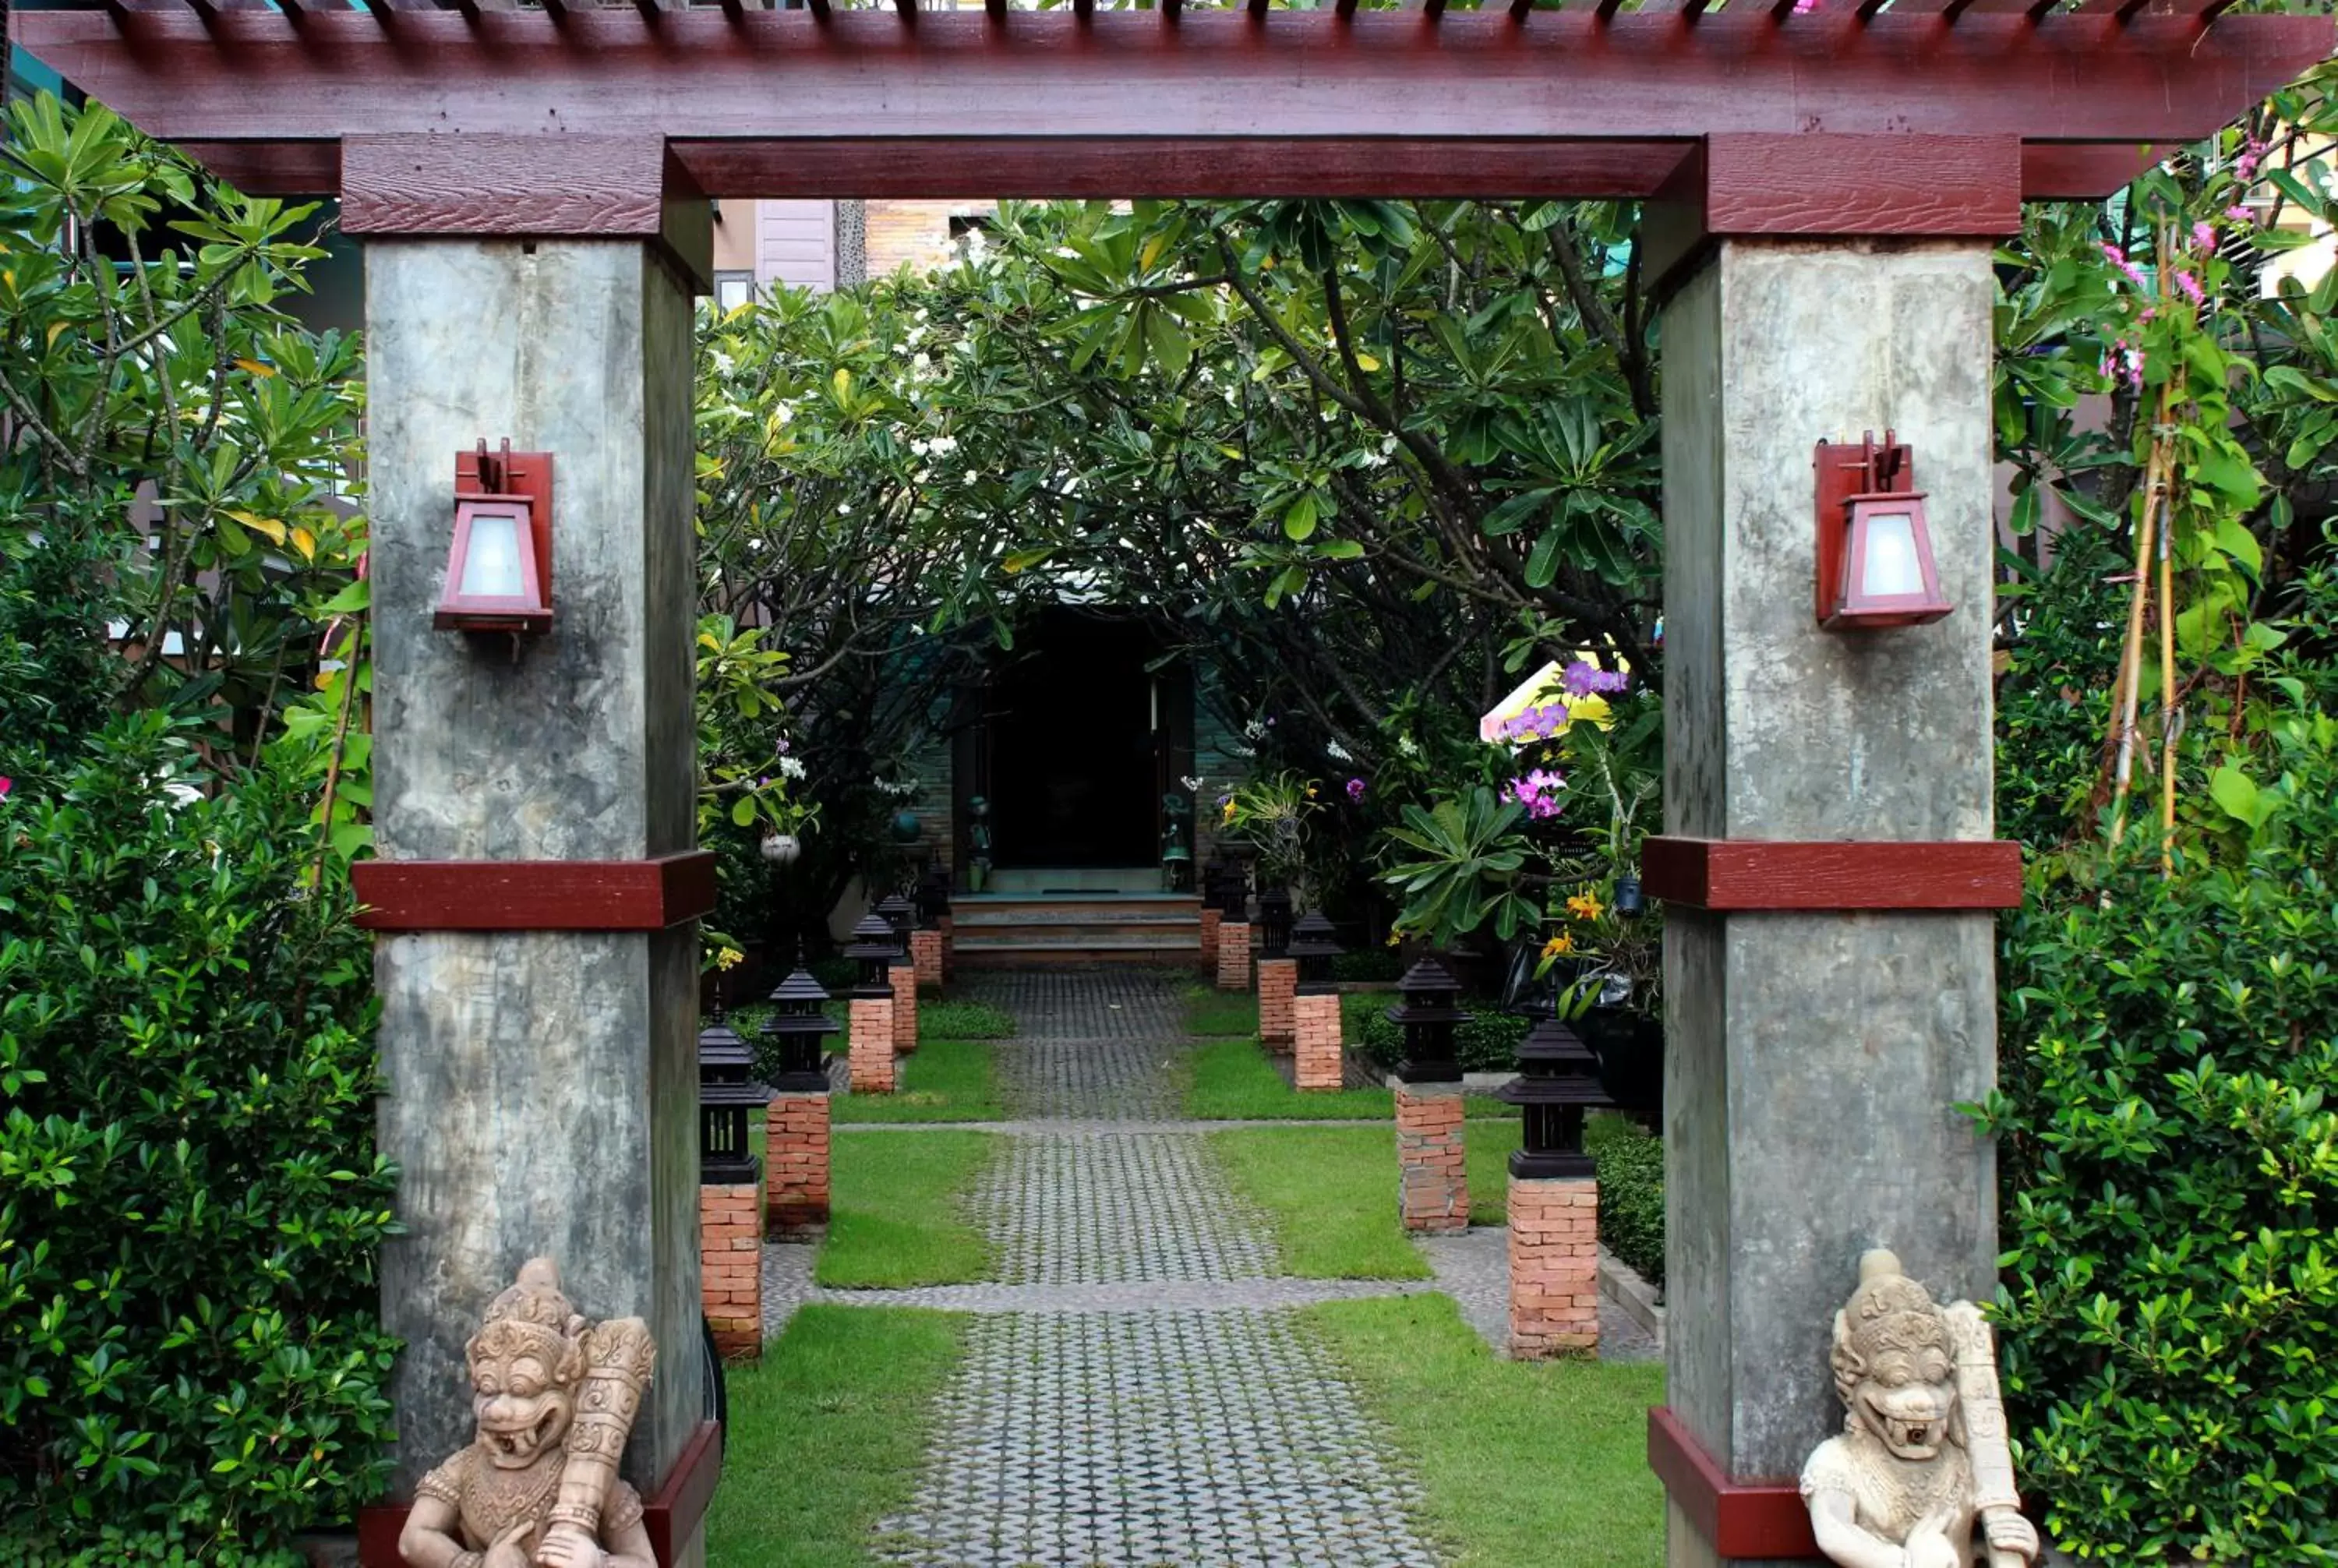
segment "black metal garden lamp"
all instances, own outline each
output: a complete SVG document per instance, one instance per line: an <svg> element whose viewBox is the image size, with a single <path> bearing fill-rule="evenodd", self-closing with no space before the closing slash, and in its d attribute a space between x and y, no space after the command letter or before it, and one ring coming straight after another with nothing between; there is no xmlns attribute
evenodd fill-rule
<svg viewBox="0 0 2338 1568"><path fill-rule="evenodd" d="M1303 995L1325 995L1336 990L1331 962L1344 950L1337 941L1334 926L1319 909L1302 916L1292 929L1286 953L1297 963L1297 991Z"/></svg>
<svg viewBox="0 0 2338 1568"><path fill-rule="evenodd" d="M919 924L925 929L938 929L942 920L951 915L949 877L938 858L929 860L918 881L917 901Z"/></svg>
<svg viewBox="0 0 2338 1568"><path fill-rule="evenodd" d="M1214 854L1202 866L1201 892L1204 907L1223 909L1223 890L1228 869L1227 862L1223 855Z"/></svg>
<svg viewBox="0 0 2338 1568"><path fill-rule="evenodd" d="M830 997L807 967L800 946L796 967L770 995L774 1010L761 1027L761 1034L769 1042L779 1070L771 1087L778 1093L823 1093L830 1087L822 1061L822 1040L840 1032L840 1025L823 1008Z"/></svg>
<svg viewBox="0 0 2338 1568"><path fill-rule="evenodd" d="M1281 887L1262 889L1258 897L1262 956L1267 957L1286 957L1291 938L1292 923L1292 900L1287 889Z"/></svg>
<svg viewBox="0 0 2338 1568"><path fill-rule="evenodd" d="M1564 1022L1554 1016L1538 1021L1522 1041L1516 1053L1521 1075L1497 1090L1498 1098L1523 1108L1522 1147L1509 1157L1509 1172L1521 1178L1573 1178L1595 1175L1595 1161L1582 1149L1585 1112L1615 1104L1599 1083L1597 1059L1578 1035Z"/></svg>
<svg viewBox="0 0 2338 1568"><path fill-rule="evenodd" d="M885 919L895 936L906 946L915 920L916 907L910 900L900 892L895 890L874 906L874 912Z"/></svg>
<svg viewBox="0 0 2338 1568"><path fill-rule="evenodd" d="M760 1165L749 1150L748 1111L769 1103L771 1090L752 1081L753 1053L742 1037L724 1021L719 1004L712 1020L698 1036L701 1123L701 1179L703 1185L754 1184L760 1181Z"/></svg>
<svg viewBox="0 0 2338 1568"><path fill-rule="evenodd" d="M1225 923L1246 923L1248 918L1248 888L1246 869L1243 862L1236 860L1228 863L1219 887L1219 904Z"/></svg>
<svg viewBox="0 0 2338 1568"><path fill-rule="evenodd" d="M1404 1030L1404 1056L1397 1067L1398 1077L1407 1083L1447 1083L1461 1077L1455 1041L1457 1027L1474 1016L1458 1006L1461 985L1436 959L1424 958L1413 965L1399 982L1400 1004L1387 1010L1385 1016Z"/></svg>
<svg viewBox="0 0 2338 1568"><path fill-rule="evenodd" d="M893 995L889 971L895 961L902 956L902 947L890 922L873 909L856 925L851 934L856 940L841 951L843 956L860 965L860 978L851 994L860 999L890 999Z"/></svg>

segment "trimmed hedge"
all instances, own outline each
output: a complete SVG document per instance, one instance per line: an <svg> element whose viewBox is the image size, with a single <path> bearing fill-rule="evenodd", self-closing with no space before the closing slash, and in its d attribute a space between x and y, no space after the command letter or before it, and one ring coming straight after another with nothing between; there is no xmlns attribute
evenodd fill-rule
<svg viewBox="0 0 2338 1568"><path fill-rule="evenodd" d="M1663 1142L1625 1116L1609 1114L1593 1117L1586 1129L1586 1147L1595 1159L1599 1189L1597 1228L1600 1240L1615 1256L1660 1289L1665 1281L1665 1200Z"/></svg>
<svg viewBox="0 0 2338 1568"><path fill-rule="evenodd" d="M1456 1050L1461 1066L1465 1072L1501 1072L1515 1068L1517 1045L1529 1027L1527 1019L1498 1011L1498 1004L1489 998L1463 1003L1475 1013L1472 1021L1456 1029ZM1393 1068L1403 1056L1402 1028L1385 1018L1386 1008L1400 1002L1396 995L1374 995L1370 999L1374 1004L1361 1011L1361 1023L1355 1045L1371 1063L1383 1069Z"/></svg>

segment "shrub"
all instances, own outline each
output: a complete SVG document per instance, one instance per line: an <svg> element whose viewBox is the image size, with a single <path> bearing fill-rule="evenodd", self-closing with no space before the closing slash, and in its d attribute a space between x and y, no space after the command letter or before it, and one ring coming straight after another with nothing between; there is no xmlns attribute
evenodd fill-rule
<svg viewBox="0 0 2338 1568"><path fill-rule="evenodd" d="M1336 981L1347 983L1379 983L1392 982L1400 978L1405 968L1399 952L1385 946L1339 953L1331 959L1331 975Z"/></svg>
<svg viewBox="0 0 2338 1568"><path fill-rule="evenodd" d="M2003 1140L2003 1268L1997 1305L2007 1397L2028 1495L2057 1540L2100 1554L2300 1563L2338 1556L2331 1504L2338 1480L2338 720L2313 713L2283 726L2278 808L2243 854L2220 866L2185 857L2163 880L2154 843L2109 857L2090 849L2034 871L2029 906L2003 925L2002 1083L1981 1114Z"/></svg>
<svg viewBox="0 0 2338 1568"><path fill-rule="evenodd" d="M352 926L346 878L329 874L321 897L305 887L316 852L312 781L304 769L270 762L213 799L193 792L194 750L161 714L119 720L72 759L60 751L47 782L0 800L0 1542L1 1560L278 1562L293 1530L348 1515L385 1480L391 1413L381 1387L395 1345L378 1326L375 1257L390 1223L393 1175L372 1150L375 1067L369 944Z"/></svg>
<svg viewBox="0 0 2338 1568"><path fill-rule="evenodd" d="M1598 1185L1597 1229L1600 1240L1618 1259L1660 1289L1665 1281L1665 1200L1663 1143L1638 1124L1621 1115L1602 1115L1592 1118L1586 1131L1586 1146L1595 1158Z"/></svg>
<svg viewBox="0 0 2338 1568"><path fill-rule="evenodd" d="M1488 997L1463 1003L1473 1014L1472 1020L1456 1028L1456 1053L1464 1072L1503 1072L1515 1068L1517 1046L1529 1026L1526 1019L1498 1011L1498 1004ZM1402 1028L1385 1018L1386 1008L1396 1004L1394 996L1372 995L1351 1015L1359 1019L1354 1046L1377 1066L1392 1069L1403 1055Z"/></svg>

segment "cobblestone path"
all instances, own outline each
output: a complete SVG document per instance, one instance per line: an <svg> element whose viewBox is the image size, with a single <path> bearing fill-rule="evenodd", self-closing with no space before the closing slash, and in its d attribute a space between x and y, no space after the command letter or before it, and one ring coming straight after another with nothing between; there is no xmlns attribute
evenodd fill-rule
<svg viewBox="0 0 2338 1568"><path fill-rule="evenodd" d="M987 975L968 990L1015 1013L1023 1033L999 1048L1002 1092L1021 1132L974 1195L971 1207L998 1248L1000 1283L850 1296L975 1309L967 1359L942 1394L928 1462L910 1507L880 1525L883 1560L909 1568L1412 1568L1439 1563L1407 1521L1415 1496L1339 1370L1284 1308L1306 1301L1392 1291L1389 1284L1279 1279L1266 1227L1226 1186L1198 1132L1175 1128L1179 1005L1174 979L1100 970Z"/></svg>

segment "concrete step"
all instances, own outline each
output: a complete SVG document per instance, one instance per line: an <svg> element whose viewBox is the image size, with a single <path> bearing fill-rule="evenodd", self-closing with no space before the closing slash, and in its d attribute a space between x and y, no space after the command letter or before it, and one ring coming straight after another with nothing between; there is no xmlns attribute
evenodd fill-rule
<svg viewBox="0 0 2338 1568"><path fill-rule="evenodd" d="M1161 867L1154 865L1130 867L1023 867L995 869L989 877L990 892L1029 895L1072 891L1112 893L1117 891L1142 892L1161 888Z"/></svg>
<svg viewBox="0 0 2338 1568"><path fill-rule="evenodd" d="M1115 964L1149 966L1194 967L1200 959L1198 936L1184 939L1165 936L1154 939L1091 938L1045 942L969 938L960 936L955 946L955 963L961 968L1056 967Z"/></svg>

